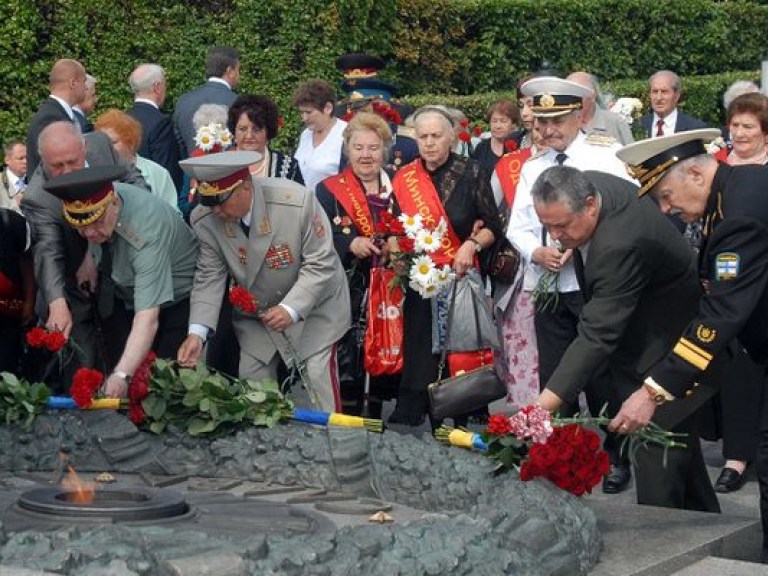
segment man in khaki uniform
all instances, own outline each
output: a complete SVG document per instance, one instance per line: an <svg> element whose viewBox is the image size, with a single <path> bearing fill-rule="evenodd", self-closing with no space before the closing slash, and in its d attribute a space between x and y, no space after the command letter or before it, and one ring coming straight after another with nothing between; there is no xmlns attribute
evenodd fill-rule
<svg viewBox="0 0 768 576"><path fill-rule="evenodd" d="M191 222L200 243L200 252L191 300L190 333L178 353L179 362L190 366L200 359L205 341L217 324L227 276L232 277L232 286L247 289L258 309L255 313L242 312L236 305L233 311L233 327L241 348L239 376L256 379L276 378L280 358L290 365L299 360L305 365L305 381L314 405L329 412L340 411L336 343L350 326L350 303L345 274L334 249L329 222L318 202L306 188L286 179L251 177L248 167L261 159L257 152L226 152L185 160L180 163L184 171L198 182L197 190L201 204L192 213Z"/></svg>

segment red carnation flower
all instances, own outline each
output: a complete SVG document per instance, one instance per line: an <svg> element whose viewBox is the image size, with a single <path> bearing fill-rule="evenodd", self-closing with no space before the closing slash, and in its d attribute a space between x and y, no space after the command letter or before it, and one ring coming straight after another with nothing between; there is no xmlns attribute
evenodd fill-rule
<svg viewBox="0 0 768 576"><path fill-rule="evenodd" d="M375 229L378 234L384 235L388 233L389 233L389 229L388 225L384 222L383 221L379 221L376 225Z"/></svg>
<svg viewBox="0 0 768 576"><path fill-rule="evenodd" d="M507 416L500 414L495 414L488 417L487 433L498 436L503 436L509 434L511 431L511 424L509 419Z"/></svg>
<svg viewBox="0 0 768 576"><path fill-rule="evenodd" d="M44 347L47 340L47 331L41 327L35 327L26 332L26 340L28 345L33 348L40 348Z"/></svg>
<svg viewBox="0 0 768 576"><path fill-rule="evenodd" d="M463 131L458 136L460 141L467 143L471 142L471 137L469 133L465 131Z"/></svg>
<svg viewBox="0 0 768 576"><path fill-rule="evenodd" d="M473 128L473 133L476 137L480 137L483 132L483 127L479 125L475 125Z"/></svg>
<svg viewBox="0 0 768 576"><path fill-rule="evenodd" d="M414 240L408 237L403 237L398 239L398 243L401 250L406 253L413 253L415 249L415 244Z"/></svg>
<svg viewBox="0 0 768 576"><path fill-rule="evenodd" d="M467 128L469 125L469 121L467 120L464 120L460 121L460 126L464 128Z"/></svg>
<svg viewBox="0 0 768 576"><path fill-rule="evenodd" d="M51 331L47 333L45 340L45 348L52 352L57 352L63 348L67 344L67 339L62 332L56 331Z"/></svg>
<svg viewBox="0 0 768 576"><path fill-rule="evenodd" d="M87 408L93 403L93 396L101 386L104 379L103 375L100 371L88 368L80 368L74 373L70 394L77 405L81 408Z"/></svg>
<svg viewBox="0 0 768 576"><path fill-rule="evenodd" d="M250 293L250 292L241 286L234 286L230 289L229 298L230 303L237 309L245 313L256 313L258 309L255 299Z"/></svg>
<svg viewBox="0 0 768 576"><path fill-rule="evenodd" d="M504 142L504 147L507 152L511 152L516 151L519 147L518 143L514 140L510 139Z"/></svg>

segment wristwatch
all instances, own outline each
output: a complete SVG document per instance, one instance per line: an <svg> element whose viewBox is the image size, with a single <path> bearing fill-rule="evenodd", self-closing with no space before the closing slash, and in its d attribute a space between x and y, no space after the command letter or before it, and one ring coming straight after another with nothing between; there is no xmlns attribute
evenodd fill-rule
<svg viewBox="0 0 768 576"><path fill-rule="evenodd" d="M475 252L477 253L481 252L482 248L482 246L478 240L474 237L470 237L469 240L475 244Z"/></svg>

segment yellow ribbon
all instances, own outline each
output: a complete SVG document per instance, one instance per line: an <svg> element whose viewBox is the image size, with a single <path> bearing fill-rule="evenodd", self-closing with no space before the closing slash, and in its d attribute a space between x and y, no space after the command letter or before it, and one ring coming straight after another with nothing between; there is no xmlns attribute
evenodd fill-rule
<svg viewBox="0 0 768 576"><path fill-rule="evenodd" d="M451 445L464 448L471 449L473 445L473 439L474 435L473 433L458 429L454 429L449 433L448 438Z"/></svg>
<svg viewBox="0 0 768 576"><path fill-rule="evenodd" d="M111 409L116 410L120 409L121 405L121 398L98 398L94 399L88 409Z"/></svg>
<svg viewBox="0 0 768 576"><path fill-rule="evenodd" d="M361 417L348 415L337 413L331 413L329 417L328 424L337 426L361 428L365 426L364 419Z"/></svg>

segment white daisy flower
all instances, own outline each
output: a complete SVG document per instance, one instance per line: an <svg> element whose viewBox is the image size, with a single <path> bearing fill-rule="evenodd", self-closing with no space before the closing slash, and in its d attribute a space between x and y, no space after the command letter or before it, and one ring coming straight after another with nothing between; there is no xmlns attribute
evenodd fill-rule
<svg viewBox="0 0 768 576"><path fill-rule="evenodd" d="M196 147L204 151L209 151L215 146L216 142L215 134L210 128L210 126L202 126L197 132L195 138Z"/></svg>
<svg viewBox="0 0 768 576"><path fill-rule="evenodd" d="M440 246L440 237L433 232L426 229L422 229L418 231L415 240L415 248L417 252L421 252L432 253L438 250Z"/></svg>
<svg viewBox="0 0 768 576"><path fill-rule="evenodd" d="M435 268L435 264L429 256L423 255L417 257L414 259L410 270L409 277L416 282L424 283L428 282L432 279Z"/></svg>
<svg viewBox="0 0 768 576"><path fill-rule="evenodd" d="M397 218L403 225L405 231L408 236L415 239L417 232L423 228L422 216L418 214L412 215L402 214Z"/></svg>

